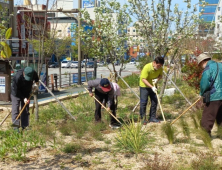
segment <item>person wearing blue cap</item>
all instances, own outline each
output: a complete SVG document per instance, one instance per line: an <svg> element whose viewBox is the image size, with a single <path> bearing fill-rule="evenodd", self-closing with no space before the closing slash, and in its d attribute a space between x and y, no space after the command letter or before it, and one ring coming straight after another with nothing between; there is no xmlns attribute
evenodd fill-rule
<svg viewBox="0 0 222 170"><path fill-rule="evenodd" d="M22 113L19 119L17 121L16 119L19 114L19 107L21 103L21 107L22 109L26 102L30 102L27 100L31 94L33 82L35 81L36 84L38 84L39 78L36 71L33 68L29 67L24 68L26 69L21 69L17 72L12 81L11 94L12 107L12 111L11 113L13 126L15 130L19 131L19 127L21 126L24 130L28 125L29 127L29 104L28 104Z"/></svg>
<svg viewBox="0 0 222 170"><path fill-rule="evenodd" d="M116 110L114 100L114 89L112 83L106 78L100 79L102 78L98 78L98 79L88 81L88 88L89 94L91 97L93 96L92 89L95 88L95 98L102 103L104 99L106 102L107 100L108 110L111 110L113 115L116 117ZM96 108L95 113L95 121L96 123L101 122L101 106L95 99L95 104ZM111 120L110 127L113 128L117 128L120 126L118 122L111 116Z"/></svg>

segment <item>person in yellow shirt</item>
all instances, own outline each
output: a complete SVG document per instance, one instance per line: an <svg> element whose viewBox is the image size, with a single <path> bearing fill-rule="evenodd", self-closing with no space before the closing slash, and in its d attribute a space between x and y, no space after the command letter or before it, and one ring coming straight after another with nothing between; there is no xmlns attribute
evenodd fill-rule
<svg viewBox="0 0 222 170"><path fill-rule="evenodd" d="M156 123L160 121L156 118L156 111L157 105L158 103L156 94L157 90L155 86L154 85L162 78L163 70L162 66L164 65L164 58L162 57L156 57L153 62L146 64L143 68L141 72L139 85L140 87L140 117L143 124L145 125L147 124L146 117L146 108L148 101L148 97L150 97L151 103L150 111L149 116L149 122L154 122Z"/></svg>

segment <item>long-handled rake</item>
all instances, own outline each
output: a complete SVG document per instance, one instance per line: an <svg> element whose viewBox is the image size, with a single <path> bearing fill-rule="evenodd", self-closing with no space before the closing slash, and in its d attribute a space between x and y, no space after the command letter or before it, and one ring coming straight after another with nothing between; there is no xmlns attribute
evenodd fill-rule
<svg viewBox="0 0 222 170"><path fill-rule="evenodd" d="M201 97L197 100L190 106L181 114L170 124L172 125L173 124L183 115L192 107L201 99Z"/></svg>
<svg viewBox="0 0 222 170"><path fill-rule="evenodd" d="M0 124L0 127L2 125L11 113L11 110L4 118Z"/></svg>
<svg viewBox="0 0 222 170"><path fill-rule="evenodd" d="M157 97L158 103L160 107L161 113L164 120L164 122L166 122L164 114L162 108L159 97L157 93L158 92L155 92ZM155 85L154 83L154 87L157 87Z"/></svg>
<svg viewBox="0 0 222 170"><path fill-rule="evenodd" d="M27 105L29 104L32 94L31 94L28 99L27 101L18 115L15 120L12 124L14 124L19 118Z"/></svg>
<svg viewBox="0 0 222 170"><path fill-rule="evenodd" d="M122 124L109 110L97 99L94 95L93 97L105 110L118 122L122 125ZM89 93L88 89L84 87L87 92Z"/></svg>

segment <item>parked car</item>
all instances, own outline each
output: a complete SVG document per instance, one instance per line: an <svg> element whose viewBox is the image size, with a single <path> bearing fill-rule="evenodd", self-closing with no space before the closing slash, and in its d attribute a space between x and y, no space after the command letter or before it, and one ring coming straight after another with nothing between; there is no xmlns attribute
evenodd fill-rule
<svg viewBox="0 0 222 170"><path fill-rule="evenodd" d="M47 67L51 68L55 68L59 67L59 64L57 62L54 62L47 65L49 66Z"/></svg>
<svg viewBox="0 0 222 170"><path fill-rule="evenodd" d="M78 61L72 61L70 67L71 68L78 68Z"/></svg>
<svg viewBox="0 0 222 170"><path fill-rule="evenodd" d="M89 68L93 68L94 66L94 62L87 62L86 67Z"/></svg>
<svg viewBox="0 0 222 170"><path fill-rule="evenodd" d="M97 66L100 67L104 66L104 62L99 62L98 61Z"/></svg>
<svg viewBox="0 0 222 170"><path fill-rule="evenodd" d="M133 57L130 61L130 64L136 64L136 62L134 58Z"/></svg>
<svg viewBox="0 0 222 170"><path fill-rule="evenodd" d="M72 61L70 67L71 68L78 68L78 61ZM81 68L85 67L84 66L84 63L82 61L81 63Z"/></svg>
<svg viewBox="0 0 222 170"><path fill-rule="evenodd" d="M61 63L61 67L64 68L69 68L71 64L71 61L62 61Z"/></svg>

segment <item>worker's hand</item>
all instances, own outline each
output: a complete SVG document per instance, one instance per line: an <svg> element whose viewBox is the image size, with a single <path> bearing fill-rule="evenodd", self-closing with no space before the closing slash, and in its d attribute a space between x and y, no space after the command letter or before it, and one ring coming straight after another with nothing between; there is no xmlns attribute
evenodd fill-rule
<svg viewBox="0 0 222 170"><path fill-rule="evenodd" d="M24 103L28 102L27 98L24 98Z"/></svg>
<svg viewBox="0 0 222 170"><path fill-rule="evenodd" d="M110 108L108 106L107 111L110 111Z"/></svg>
<svg viewBox="0 0 222 170"><path fill-rule="evenodd" d="M153 86L152 89L154 93L157 93L157 88Z"/></svg>
<svg viewBox="0 0 222 170"><path fill-rule="evenodd" d="M92 97L93 97L93 93L89 93L89 96Z"/></svg>
<svg viewBox="0 0 222 170"><path fill-rule="evenodd" d="M155 87L156 83L157 85L158 79L152 79L153 84Z"/></svg>

